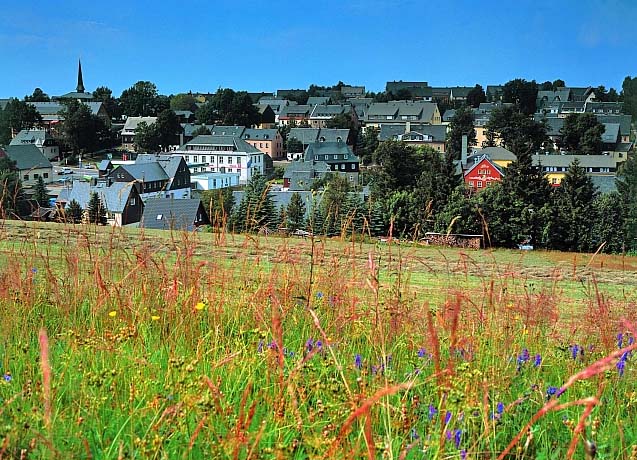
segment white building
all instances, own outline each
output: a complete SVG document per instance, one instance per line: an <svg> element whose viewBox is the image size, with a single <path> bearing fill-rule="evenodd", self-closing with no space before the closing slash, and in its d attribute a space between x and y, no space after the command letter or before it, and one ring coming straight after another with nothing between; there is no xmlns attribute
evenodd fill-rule
<svg viewBox="0 0 637 460"><path fill-rule="evenodd" d="M32 144L36 146L49 161L59 156L60 152L57 141L46 131L42 129L24 129L26 130L21 130L11 142L10 145L19 145Z"/></svg>
<svg viewBox="0 0 637 460"><path fill-rule="evenodd" d="M233 173L205 172L191 175L191 182L196 190L212 190L231 187L239 185L239 181L240 173Z"/></svg>
<svg viewBox="0 0 637 460"><path fill-rule="evenodd" d="M255 173L265 174L265 164L264 153L237 136L209 135L200 135L182 146L172 154L182 155L188 165L192 174L208 172L227 173L239 173L239 184L246 184Z"/></svg>

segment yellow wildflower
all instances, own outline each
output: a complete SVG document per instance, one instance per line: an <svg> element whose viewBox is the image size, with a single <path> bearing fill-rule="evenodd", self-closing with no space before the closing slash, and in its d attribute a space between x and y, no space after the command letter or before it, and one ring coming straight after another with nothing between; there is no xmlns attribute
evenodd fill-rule
<svg viewBox="0 0 637 460"><path fill-rule="evenodd" d="M154 315L152 315L151 318L152 321L158 321L160 318L160 316Z"/></svg>
<svg viewBox="0 0 637 460"><path fill-rule="evenodd" d="M117 311L113 310L108 313L109 318L110 317L113 318L117 315Z"/></svg>
<svg viewBox="0 0 637 460"><path fill-rule="evenodd" d="M199 311L204 310L206 308L206 304L203 302L199 302L195 305L195 309Z"/></svg>

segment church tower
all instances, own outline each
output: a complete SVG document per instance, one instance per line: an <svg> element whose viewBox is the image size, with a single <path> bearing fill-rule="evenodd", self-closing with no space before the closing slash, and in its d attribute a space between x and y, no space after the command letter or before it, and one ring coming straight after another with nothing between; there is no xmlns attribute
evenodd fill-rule
<svg viewBox="0 0 637 460"><path fill-rule="evenodd" d="M79 93L83 93L85 92L85 88L83 82L82 69L81 64L81 60L78 60L78 73L77 86L76 91Z"/></svg>

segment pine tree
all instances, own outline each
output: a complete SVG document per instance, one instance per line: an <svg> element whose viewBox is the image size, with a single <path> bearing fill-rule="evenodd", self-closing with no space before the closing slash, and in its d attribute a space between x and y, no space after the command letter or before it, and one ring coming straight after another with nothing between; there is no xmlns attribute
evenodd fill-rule
<svg viewBox="0 0 637 460"><path fill-rule="evenodd" d="M265 177L255 173L247 185L242 199L237 210L233 215L232 222L235 232L257 232L265 227L272 229L277 228L277 220L278 216L275 205L269 191L269 185Z"/></svg>
<svg viewBox="0 0 637 460"><path fill-rule="evenodd" d="M97 193L93 192L91 195L88 205L87 212L88 210L88 217L89 223L92 223L100 225L105 225L107 222L107 211L105 206L100 198Z"/></svg>
<svg viewBox="0 0 637 460"><path fill-rule="evenodd" d="M41 207L47 207L49 204L49 196L45 185L42 176L38 176L38 179L34 189L34 193L33 198L36 203Z"/></svg>
<svg viewBox="0 0 637 460"><path fill-rule="evenodd" d="M80 205L76 200L71 200L71 201L66 209L66 213L67 221L71 223L80 223L82 219L83 214L83 210Z"/></svg>
<svg viewBox="0 0 637 460"><path fill-rule="evenodd" d="M291 195L290 201L287 208L287 226L290 231L294 231L303 227L305 216L306 211L306 207L300 194L295 192Z"/></svg>
<svg viewBox="0 0 637 460"><path fill-rule="evenodd" d="M617 189L622 201L625 212L625 219L624 230L627 247L628 250L637 250L637 155L632 154L621 166L618 172Z"/></svg>

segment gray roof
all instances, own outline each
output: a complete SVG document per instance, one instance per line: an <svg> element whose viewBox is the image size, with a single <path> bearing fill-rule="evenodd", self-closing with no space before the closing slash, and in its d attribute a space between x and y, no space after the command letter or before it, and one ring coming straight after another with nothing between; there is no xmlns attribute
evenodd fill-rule
<svg viewBox="0 0 637 460"><path fill-rule="evenodd" d="M411 121L424 121L428 122L432 119L438 105L432 102L416 101L392 101L385 103L375 103L371 104L365 116L365 121L377 121L390 122L393 120L380 120L374 117L384 117L391 116L394 121L405 121L400 118L406 115L410 117L415 116L419 119Z"/></svg>
<svg viewBox="0 0 637 460"><path fill-rule="evenodd" d="M103 160L101 160L98 166L98 171L100 171L104 172L108 170L113 168L113 164L112 164L111 160L105 159Z"/></svg>
<svg viewBox="0 0 637 460"><path fill-rule="evenodd" d="M307 103L308 105L327 104L332 100L329 96L311 96L313 97L308 97Z"/></svg>
<svg viewBox="0 0 637 460"><path fill-rule="evenodd" d="M284 178L289 180L290 184L289 188L292 190L306 190L310 188L314 180L321 178L331 171L330 165L323 161L307 161L301 160L291 162L287 167L284 173Z"/></svg>
<svg viewBox="0 0 637 460"><path fill-rule="evenodd" d="M352 162L359 162L358 158L347 144L343 142L315 142L308 145L305 152L304 158L306 162L310 162L314 160L314 155L326 155L331 156L325 161L329 164L333 162L341 162L345 161ZM333 160L332 155L339 155L340 158Z"/></svg>
<svg viewBox="0 0 637 460"><path fill-rule="evenodd" d="M234 146L234 151L250 153L262 153L262 152L239 137L235 136L211 135L199 135L179 149L182 150L189 146Z"/></svg>
<svg viewBox="0 0 637 460"><path fill-rule="evenodd" d="M249 128L244 131L242 135L243 139L262 140L272 140L276 138L277 133L277 129L255 129Z"/></svg>
<svg viewBox="0 0 637 460"><path fill-rule="evenodd" d="M146 201L143 215L139 226L148 229L179 230L192 231L195 227L196 218L201 205L200 199L178 199L156 198Z"/></svg>
<svg viewBox="0 0 637 460"><path fill-rule="evenodd" d="M350 129L328 128L321 128L318 134L317 140L324 142L347 142L350 134Z"/></svg>
<svg viewBox="0 0 637 460"><path fill-rule="evenodd" d="M212 131L215 125L211 124L206 125L202 124L185 123L181 124L181 125L184 131L184 136L187 137L192 137L194 132L195 131L203 126L205 126L208 130Z"/></svg>
<svg viewBox="0 0 637 460"><path fill-rule="evenodd" d="M624 115L626 114L618 115L606 115L596 114L597 119L602 123L620 123L620 132L622 136L626 136L630 135L631 125L631 115Z"/></svg>
<svg viewBox="0 0 637 460"><path fill-rule="evenodd" d="M433 141L438 142L444 142L446 139L446 135L447 125L432 125L411 123L409 132L414 133L421 134L433 137ZM397 139L401 136L407 134L407 128L406 124L381 124L379 136L379 140Z"/></svg>
<svg viewBox="0 0 637 460"><path fill-rule="evenodd" d="M44 130L36 129L24 129L19 132L14 139L11 140L10 145L16 145L31 144L42 145L44 141L53 138L49 133Z"/></svg>
<svg viewBox="0 0 637 460"><path fill-rule="evenodd" d="M116 169L123 169L128 172L131 176L137 180L145 182L158 181L164 181L170 179L159 163L155 162L140 162L133 164L121 165Z"/></svg>
<svg viewBox="0 0 637 460"><path fill-rule="evenodd" d="M471 90L475 88L473 87L462 87L458 86L456 87L452 87L451 89L451 93L452 97L457 98L459 97L466 98Z"/></svg>
<svg viewBox="0 0 637 460"><path fill-rule="evenodd" d="M293 116L309 116L313 108L313 105L289 105L281 108L279 115L280 117Z"/></svg>
<svg viewBox="0 0 637 460"><path fill-rule="evenodd" d="M579 160L580 166L584 168L592 167L593 168L603 167L610 168L616 168L616 160L610 156L606 155L563 155L559 154L551 155L544 155L536 154L532 157L534 165L542 164L543 167L549 166L562 167L569 167L575 159Z"/></svg>
<svg viewBox="0 0 637 460"><path fill-rule="evenodd" d="M334 105L325 105L321 104L315 106L311 113L310 118L331 118L336 115L351 112L352 107L349 105L344 105L340 104Z"/></svg>
<svg viewBox="0 0 637 460"><path fill-rule="evenodd" d="M47 116L58 115L61 111L66 109L65 105L59 102L27 102L34 106L40 115ZM102 102L81 102L90 108L92 114L97 115L103 104Z"/></svg>
<svg viewBox="0 0 637 460"><path fill-rule="evenodd" d="M620 127L619 123L604 123L605 132L602 135L602 142L604 143L611 144L609 143L615 144L619 137L619 131Z"/></svg>
<svg viewBox="0 0 637 460"><path fill-rule="evenodd" d="M442 120L445 121L451 121L455 115L456 111L455 109L447 109L444 113L442 117Z"/></svg>
<svg viewBox="0 0 637 460"><path fill-rule="evenodd" d="M93 94L88 92L81 92L73 91L60 96L55 97L54 99L70 99L89 100L93 100L94 98Z"/></svg>
<svg viewBox="0 0 637 460"><path fill-rule="evenodd" d="M295 138L305 145L313 142L317 141L320 130L319 128L291 128L289 133L288 138Z"/></svg>
<svg viewBox="0 0 637 460"><path fill-rule="evenodd" d="M181 155L161 154L138 154L135 164L146 164L156 162L165 172L168 178L174 178L182 161L185 163ZM157 179L145 179L148 180L159 180Z"/></svg>
<svg viewBox="0 0 637 460"><path fill-rule="evenodd" d="M213 129L211 129L211 135L220 136L241 136L246 128L243 126L233 126L215 125Z"/></svg>
<svg viewBox="0 0 637 460"><path fill-rule="evenodd" d="M97 193L107 210L114 213L123 213L134 186L130 183L122 182L114 182L109 185L104 181L99 181L97 184L93 185L88 182L76 180L72 184L72 188L68 189L63 188L58 196L57 201L64 201L68 204L73 200L77 201L83 209L87 209L90 198L92 193Z"/></svg>
<svg viewBox="0 0 637 460"><path fill-rule="evenodd" d="M128 117L122 130L125 131L135 131L140 123L143 122L149 125L156 123L157 117Z"/></svg>
<svg viewBox="0 0 637 460"><path fill-rule="evenodd" d="M517 158L515 154L508 150L502 147L499 146L495 147L487 147L480 149L474 149L476 155L482 156L485 155L489 157L493 161L515 161Z"/></svg>
<svg viewBox="0 0 637 460"><path fill-rule="evenodd" d="M50 162L34 144L23 144L21 145L10 145L3 148L9 158L16 163L17 170L25 171L42 168L52 168L52 164Z"/></svg>
<svg viewBox="0 0 637 460"><path fill-rule="evenodd" d="M541 105L542 101L549 102L559 101L560 102L565 102L571 100L571 90L567 88L562 88L554 91L548 90L542 90L538 91L537 97L538 105Z"/></svg>

